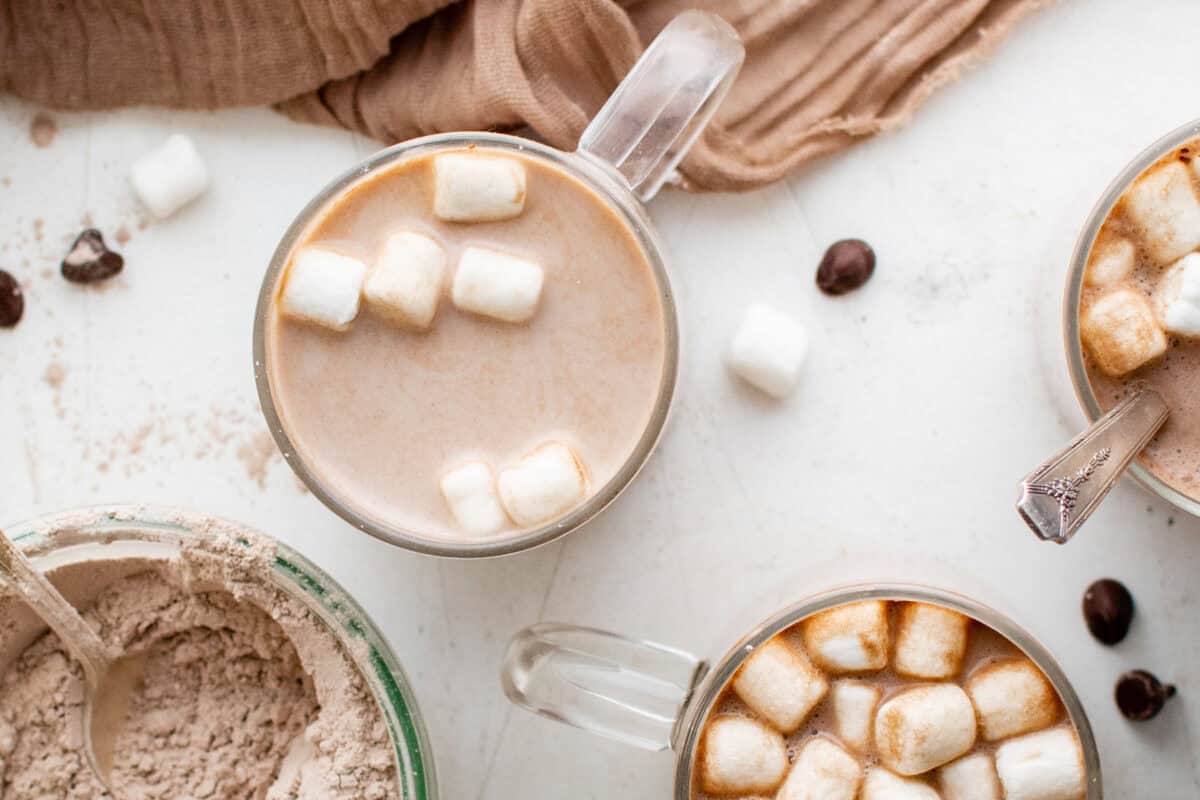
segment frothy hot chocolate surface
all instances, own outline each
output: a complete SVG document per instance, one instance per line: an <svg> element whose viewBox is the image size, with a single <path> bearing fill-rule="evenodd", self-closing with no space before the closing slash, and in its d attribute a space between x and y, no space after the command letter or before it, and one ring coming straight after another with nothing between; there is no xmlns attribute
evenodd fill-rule
<svg viewBox="0 0 1200 800"><path fill-rule="evenodd" d="M430 539L461 539L463 535L438 488L442 475L464 462L481 461L497 468L514 462L547 440L562 441L576 452L585 469L589 497L616 475L644 432L660 390L665 356L665 321L659 286L648 260L630 229L591 188L559 169L532 156L503 153L524 165L527 183L523 212L511 219L466 223L440 221L431 213L434 178L430 157L411 158L370 176L334 200L313 224L296 247L320 246L372 264L388 236L401 231L423 232L444 247L451 277L465 247L484 247L538 263L546 273L541 296L532 319L516 324L469 313L451 303L447 286L429 330L419 333L394 323L365 304L347 331L332 331L274 312L266 333L270 385L283 426L307 467L331 493L366 516ZM493 536L508 537L522 528L512 520Z"/></svg>

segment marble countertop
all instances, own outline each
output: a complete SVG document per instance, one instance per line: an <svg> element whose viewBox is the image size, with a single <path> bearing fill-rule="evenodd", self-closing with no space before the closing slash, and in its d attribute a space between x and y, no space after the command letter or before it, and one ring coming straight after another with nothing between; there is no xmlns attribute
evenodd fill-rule
<svg viewBox="0 0 1200 800"><path fill-rule="evenodd" d="M438 560L393 549L349 528L304 491L274 450L257 409L251 366L251 321L261 274L280 232L313 192L378 145L345 132L301 126L263 109L191 114L139 109L109 114L55 114L59 134L46 149L30 142L31 105L0 98L0 264L27 287L26 319L0 336L0 515L6 522L86 503L131 502L182 505L245 521L294 545L347 585L380 625L410 672L431 735L444 798L665 798L672 781L671 757L628 749L511 708L500 692L496 671L509 635L543 618L604 627L716 657L737 637L730 621L768 616L781 590L796 599L834 585L873 579L931 582L972 595L1009 613L1053 650L1085 703L1099 741L1109 797L1182 800L1200 795L1200 522L1123 481L1073 543L1062 548L1036 542L1013 512L1016 480L1081 426L1061 351L1060 289L1074 239L1089 209L1113 175L1145 144L1195 116L1195 41L1200 5L1188 0L1069 0L1033 16L995 57L931 100L908 128L822 162L781 184L745 195L697 196L668 191L651 204L670 252L685 338L677 403L665 437L640 479L606 514L583 530L531 553L481 563ZM728 376L721 355L744 306L765 299L803 319L814 341L800 391L783 404L769 404ZM175 129L193 136L215 175L211 191L173 219L143 227L125 180L130 162ZM122 227L127 270L104 290L82 290L59 279L56 266L86 217L114 237ZM1089 638L1078 610L1083 588L1098 576L1117 576L1133 590L1140 611L1129 640L1109 650ZM830 241L864 237L880 256L876 276L861 292L830 300L813 287L814 266ZM1123 721L1110 700L1114 678L1137 666L1177 683L1181 694L1158 719L1138 726Z"/></svg>

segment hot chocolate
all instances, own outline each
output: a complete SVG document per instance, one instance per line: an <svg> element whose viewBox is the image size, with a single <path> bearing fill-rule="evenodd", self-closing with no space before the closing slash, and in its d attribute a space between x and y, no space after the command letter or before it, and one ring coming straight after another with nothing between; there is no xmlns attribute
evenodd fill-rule
<svg viewBox="0 0 1200 800"><path fill-rule="evenodd" d="M600 491L623 467L650 423L664 380L667 327L660 286L647 255L629 226L597 192L549 161L528 153L475 146L404 159L361 180L330 201L298 240L277 285L265 332L268 377L276 412L311 481L361 516L428 540L499 539L552 523Z"/></svg>

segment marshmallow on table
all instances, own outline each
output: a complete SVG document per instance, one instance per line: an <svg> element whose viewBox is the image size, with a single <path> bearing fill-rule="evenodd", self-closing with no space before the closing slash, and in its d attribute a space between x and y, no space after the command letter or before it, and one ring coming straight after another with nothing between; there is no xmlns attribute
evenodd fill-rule
<svg viewBox="0 0 1200 800"><path fill-rule="evenodd" d="M887 666L889 641L887 602L872 600L848 604L815 614L803 622L803 636L809 655L818 666L834 673L873 671Z"/></svg>
<svg viewBox="0 0 1200 800"><path fill-rule="evenodd" d="M1154 297L1157 317L1165 329L1182 336L1191 337L1200 337L1200 253L1192 253L1182 258L1171 267L1162 278Z"/></svg>
<svg viewBox="0 0 1200 800"><path fill-rule="evenodd" d="M939 783L943 800L1002 800L1001 790L992 756L987 753L977 753L959 759L938 769Z"/></svg>
<svg viewBox="0 0 1200 800"><path fill-rule="evenodd" d="M892 697L881 706L875 720L875 742L880 761L888 768L902 775L914 775L928 771L951 761L968 752L975 745L977 725L975 711L966 693L957 684L941 683L908 689Z"/></svg>
<svg viewBox="0 0 1200 800"><path fill-rule="evenodd" d="M881 688L858 680L844 679L833 683L831 693L832 708L837 736L846 744L861 752L865 751L870 747L875 710L881 697Z"/></svg>
<svg viewBox="0 0 1200 800"><path fill-rule="evenodd" d="M425 235L413 232L401 232L388 237L363 286L363 296L368 305L393 321L420 330L428 329L436 312L446 275L446 253L436 241Z"/></svg>
<svg viewBox="0 0 1200 800"><path fill-rule="evenodd" d="M788 766L788 761L784 739L779 733L751 719L733 716L721 716L709 723L705 733L700 768L702 789L717 794L745 794L771 791L780 783Z"/></svg>
<svg viewBox="0 0 1200 800"><path fill-rule="evenodd" d="M823 737L814 737L805 743L797 756L783 785L775 796L775 800L855 800L863 778L863 769L856 759L835 743Z"/></svg>
<svg viewBox="0 0 1200 800"><path fill-rule="evenodd" d="M207 168L189 137L181 134L173 134L161 145L143 156L134 163L131 173L131 183L138 198L157 218L164 219L200 195L208 187L209 177Z"/></svg>
<svg viewBox="0 0 1200 800"><path fill-rule="evenodd" d="M497 532L506 526L508 522L494 489L493 473L491 467L481 462L470 462L451 470L444 475L440 483L440 490L453 516L463 530L472 535L485 535Z"/></svg>
<svg viewBox="0 0 1200 800"><path fill-rule="evenodd" d="M1139 178L1128 191L1125 200L1125 208L1130 219L1141 228L1142 243L1152 259L1163 266L1200 247L1200 203L1192 184L1192 176L1187 168L1178 162L1172 162Z"/></svg>
<svg viewBox="0 0 1200 800"><path fill-rule="evenodd" d="M1084 767L1080 746L1073 730L1068 727L1060 727L1004 742L996 751L996 768L1004 793L1005 800L1083 800L1086 791Z"/></svg>
<svg viewBox="0 0 1200 800"><path fill-rule="evenodd" d="M556 518L576 505L585 497L586 479L583 465L572 449L561 442L552 441L541 445L526 455L515 464L501 470L497 482L501 503L511 519L521 526L528 527Z"/></svg>
<svg viewBox="0 0 1200 800"><path fill-rule="evenodd" d="M746 381L767 394L780 399L791 393L799 382L800 371L808 351L808 337L803 327L791 317L765 304L755 304L746 309L741 323L733 338L727 358L729 368Z"/></svg>
<svg viewBox="0 0 1200 800"><path fill-rule="evenodd" d="M289 316L340 331L347 330L358 313L362 286L367 270L363 263L351 257L317 247L309 247L300 251L294 256L284 279L284 286L279 300L283 312Z"/></svg>
<svg viewBox="0 0 1200 800"><path fill-rule="evenodd" d="M932 679L948 679L958 674L965 654L969 619L963 615L949 609L924 603L909 602L901 605L895 636L894 668L899 674L909 677Z"/></svg>
<svg viewBox="0 0 1200 800"><path fill-rule="evenodd" d="M545 277L542 268L533 262L485 248L468 247L462 253L453 282L452 299L456 306L466 311L512 323L524 322L531 318L536 310Z"/></svg>
<svg viewBox="0 0 1200 800"><path fill-rule="evenodd" d="M1031 732L1051 725L1059 718L1059 701L1055 691L1040 669L1027 658L1015 658L992 663L974 672L965 685L977 712L985 740L994 741Z"/></svg>
<svg viewBox="0 0 1200 800"><path fill-rule="evenodd" d="M1098 286L1114 285L1126 279L1132 273L1135 263L1135 249L1133 243L1126 239L1119 239L1096 247L1085 271L1085 280L1089 285Z"/></svg>
<svg viewBox="0 0 1200 800"><path fill-rule="evenodd" d="M868 770L862 789L860 800L941 800L939 793L922 780L901 777L879 767L875 767Z"/></svg>
<svg viewBox="0 0 1200 800"><path fill-rule="evenodd" d="M493 221L507 219L520 215L524 207L526 192L526 180L524 166L517 159L504 156L464 152L440 154L433 159L434 181L434 215L443 220L461 222Z"/></svg>
<svg viewBox="0 0 1200 800"><path fill-rule="evenodd" d="M757 648L740 667L732 682L733 689L747 705L780 731L789 734L799 728L812 710L828 691L828 684L823 674L812 665L804 653L778 638L773 638Z"/></svg>
<svg viewBox="0 0 1200 800"><path fill-rule="evenodd" d="M1168 342L1154 315L1149 303L1140 291L1133 289L1118 289L1102 295L1088 306L1080 316L1080 331L1082 340L1105 374L1116 377L1132 371L1160 356L1167 350Z"/></svg>

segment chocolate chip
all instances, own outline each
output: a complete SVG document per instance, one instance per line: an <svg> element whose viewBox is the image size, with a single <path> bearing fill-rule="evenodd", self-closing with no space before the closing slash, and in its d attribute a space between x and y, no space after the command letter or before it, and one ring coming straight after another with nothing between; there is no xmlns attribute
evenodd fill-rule
<svg viewBox="0 0 1200 800"><path fill-rule="evenodd" d="M1129 630L1135 611L1133 598L1125 586L1118 581L1106 578L1094 582L1086 589L1082 603L1083 613L1088 629L1095 638L1106 645L1115 645L1125 638Z"/></svg>
<svg viewBox="0 0 1200 800"><path fill-rule="evenodd" d="M20 286L14 277L8 272L0 270L0 327L13 327L22 319L24 308L24 297Z"/></svg>
<svg viewBox="0 0 1200 800"><path fill-rule="evenodd" d="M1175 686L1162 684L1153 674L1143 670L1134 670L1124 674L1119 678L1115 690L1115 700L1120 711L1128 719L1135 721L1149 720L1159 713L1167 700L1176 694Z"/></svg>
<svg viewBox="0 0 1200 800"><path fill-rule="evenodd" d="M832 295L840 295L861 287L872 276L875 266L875 254L869 245L859 239L848 239L836 242L828 248L817 270L816 283L823 292Z"/></svg>
<svg viewBox="0 0 1200 800"><path fill-rule="evenodd" d="M86 284L105 280L114 276L122 270L124 261L121 255L108 249L100 232L92 227L83 231L76 239L61 265L62 275L69 281Z"/></svg>

